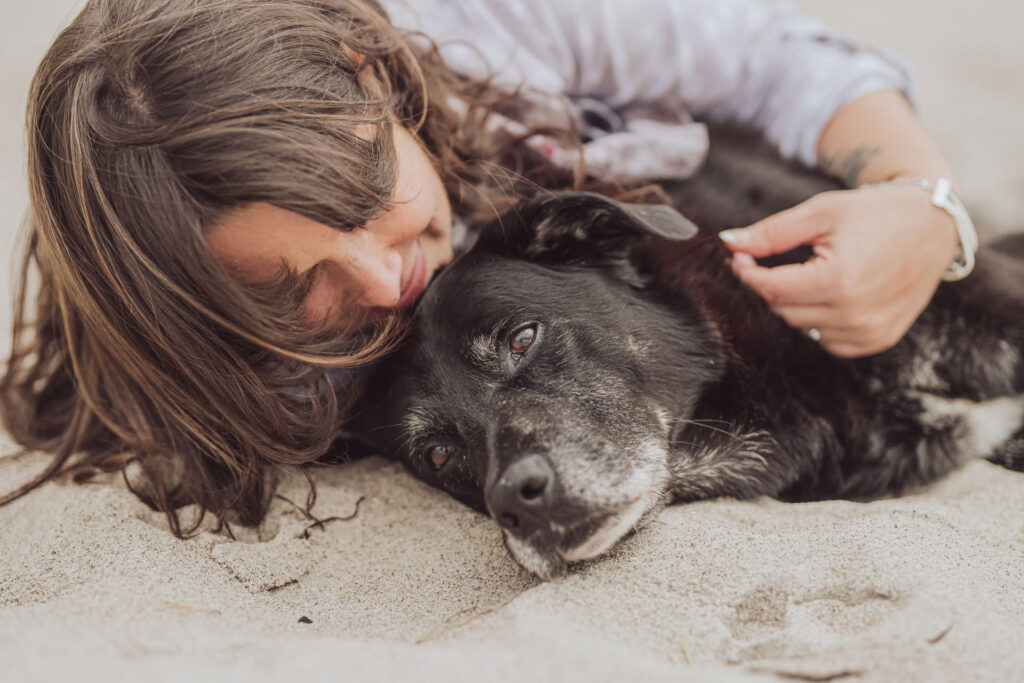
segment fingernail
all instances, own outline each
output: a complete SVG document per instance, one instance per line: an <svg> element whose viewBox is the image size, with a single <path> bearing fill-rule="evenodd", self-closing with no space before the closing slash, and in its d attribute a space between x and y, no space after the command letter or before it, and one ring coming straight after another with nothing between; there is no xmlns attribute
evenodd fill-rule
<svg viewBox="0 0 1024 683"><path fill-rule="evenodd" d="M740 243L743 234L735 230L726 230L718 233L718 237L725 243L734 245Z"/></svg>

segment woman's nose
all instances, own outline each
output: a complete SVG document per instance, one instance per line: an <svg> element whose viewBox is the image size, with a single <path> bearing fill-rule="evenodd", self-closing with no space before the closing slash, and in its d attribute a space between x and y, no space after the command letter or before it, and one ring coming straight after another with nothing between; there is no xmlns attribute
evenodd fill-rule
<svg viewBox="0 0 1024 683"><path fill-rule="evenodd" d="M355 304L359 306L372 307L392 307L401 299L401 290L403 266L402 257L398 250L387 244L371 233L366 232L358 245L345 254L343 268L349 280L349 287Z"/></svg>

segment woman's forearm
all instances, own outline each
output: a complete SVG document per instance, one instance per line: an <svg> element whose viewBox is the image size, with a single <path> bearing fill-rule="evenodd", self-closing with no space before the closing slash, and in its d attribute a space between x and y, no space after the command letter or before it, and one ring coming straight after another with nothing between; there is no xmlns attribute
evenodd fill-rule
<svg viewBox="0 0 1024 683"><path fill-rule="evenodd" d="M817 151L819 167L827 173L836 177L849 187L886 181L901 176L923 177L932 181L939 177L947 177L956 186L957 182L951 166L927 134L904 96L896 90L882 90L860 97L841 108L828 123L819 139Z"/></svg>

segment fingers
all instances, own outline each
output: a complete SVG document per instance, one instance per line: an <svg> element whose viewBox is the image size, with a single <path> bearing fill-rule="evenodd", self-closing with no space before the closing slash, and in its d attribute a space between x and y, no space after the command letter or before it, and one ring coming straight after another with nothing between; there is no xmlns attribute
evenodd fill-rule
<svg viewBox="0 0 1024 683"><path fill-rule="evenodd" d="M787 210L773 215L747 227L723 231L719 236L731 251L750 254L755 257L764 257L785 252L798 246L813 242L829 232L829 224L825 215L819 211L815 202L809 201Z"/></svg>
<svg viewBox="0 0 1024 683"><path fill-rule="evenodd" d="M876 354L890 347L885 346L878 347L846 342L836 342L834 343L826 342L823 336L822 342L822 346L834 356L845 358L858 358Z"/></svg>
<svg viewBox="0 0 1024 683"><path fill-rule="evenodd" d="M782 318L792 327L806 331L812 328L818 329L823 335L827 331L841 333L849 333L850 327L842 323L833 307L822 305L808 305L806 306L785 306L773 307L773 311Z"/></svg>
<svg viewBox="0 0 1024 683"><path fill-rule="evenodd" d="M782 318L789 326L798 330L830 351L834 345L856 347L860 346L855 340L857 336L857 330L843 323L833 307L822 305L809 305L807 306L791 306L773 307L773 311Z"/></svg>
<svg viewBox="0 0 1024 683"><path fill-rule="evenodd" d="M879 353L897 344L928 303L950 258L947 240L935 238L939 230L948 230L948 219L911 189L890 187L822 193L791 209L744 228L726 231L720 235L732 254L732 269L736 276L764 299L787 323L807 334L811 329L823 348L838 356L855 357ZM759 266L754 259L780 253L804 244L812 246L815 256L807 263L769 268Z"/></svg>
<svg viewBox="0 0 1024 683"><path fill-rule="evenodd" d="M759 266L748 253L734 253L732 261L732 268L737 277L774 307L789 306L827 305L833 302L836 287L835 276L830 266L830 260L827 256L813 258L807 262L770 268Z"/></svg>
<svg viewBox="0 0 1024 683"><path fill-rule="evenodd" d="M864 330L846 325L816 322L820 314L802 310L798 307L777 312L792 327L796 329L834 355L849 358L861 357L878 353L890 348L898 339L890 340L872 338L866 335ZM835 315L826 313L824 319L835 318ZM819 307L808 307L820 311ZM801 323L793 321L806 321Z"/></svg>
<svg viewBox="0 0 1024 683"><path fill-rule="evenodd" d="M850 358L867 356L884 351L898 341L900 334L883 334L894 327L878 323L874 318L883 316L884 307L874 309L871 319L865 321L863 313L856 313L840 303L838 277L827 253L804 263L770 268L759 266L749 254L738 252L733 254L733 272L770 304L773 310L791 326L810 336L833 355Z"/></svg>
<svg viewBox="0 0 1024 683"><path fill-rule="evenodd" d="M886 350L896 344L905 332L904 328L894 321L888 320L884 314L878 314L858 324L850 321L850 316L844 312L833 307L817 305L808 306L789 306L773 307L773 311L785 320L787 324L809 336L834 355L844 357L859 357L876 354Z"/></svg>
<svg viewBox="0 0 1024 683"><path fill-rule="evenodd" d="M888 347L881 346L877 348L863 343L857 339L857 331L845 326L811 325L802 326L792 325L799 331L834 355L844 357L859 357L876 353Z"/></svg>

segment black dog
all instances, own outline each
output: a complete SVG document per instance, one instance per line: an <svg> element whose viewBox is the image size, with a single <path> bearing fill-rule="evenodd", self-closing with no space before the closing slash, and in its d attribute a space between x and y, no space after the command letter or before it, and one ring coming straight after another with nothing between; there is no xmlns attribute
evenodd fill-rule
<svg viewBox="0 0 1024 683"><path fill-rule="evenodd" d="M1024 466L1024 260L1004 253L1011 246L1024 256L1024 235L978 253L976 272L962 282L943 284L926 311L895 349L857 361L836 358L781 320L732 274L714 230L758 217L736 215L736 205L760 204L762 214L779 209L748 188L723 211L693 206L710 235L669 207L625 205L585 192L535 198L485 228L473 249L442 272L419 301L409 342L380 370L362 416L381 425L372 431L374 445L401 458L415 474L497 519L514 559L545 580L562 574L567 563L599 556L669 503L725 496L744 498L766 495L793 501L840 497L860 499L889 495L932 481L972 458L989 458L1015 468ZM698 184L680 192L684 207L709 192ZM785 189L789 204L801 199Z"/></svg>

